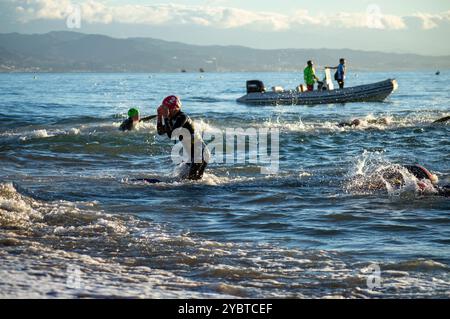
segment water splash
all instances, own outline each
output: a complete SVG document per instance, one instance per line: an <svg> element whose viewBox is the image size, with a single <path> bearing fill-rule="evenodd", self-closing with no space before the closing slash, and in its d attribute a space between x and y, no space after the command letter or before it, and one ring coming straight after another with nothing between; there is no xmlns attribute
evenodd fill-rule
<svg viewBox="0 0 450 319"><path fill-rule="evenodd" d="M419 180L403 166L399 164L391 162L384 157L382 152L370 152L365 150L360 156L355 159L352 167L346 177L346 181L344 184L344 190L349 193L354 194L370 194L381 191L386 191L389 196L398 197L404 197L428 194L434 194L438 192L430 181L426 180Z"/></svg>

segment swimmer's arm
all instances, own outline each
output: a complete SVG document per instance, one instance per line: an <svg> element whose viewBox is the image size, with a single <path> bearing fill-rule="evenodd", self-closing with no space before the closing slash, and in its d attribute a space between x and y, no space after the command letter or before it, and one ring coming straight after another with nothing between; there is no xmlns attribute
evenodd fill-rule
<svg viewBox="0 0 450 319"><path fill-rule="evenodd" d="M450 116L445 116L447 117L444 117L434 121L433 123L442 123L447 121L450 120Z"/></svg>
<svg viewBox="0 0 450 319"><path fill-rule="evenodd" d="M144 117L140 119L140 122L146 122L151 120L157 117L157 115L149 115L151 116Z"/></svg>

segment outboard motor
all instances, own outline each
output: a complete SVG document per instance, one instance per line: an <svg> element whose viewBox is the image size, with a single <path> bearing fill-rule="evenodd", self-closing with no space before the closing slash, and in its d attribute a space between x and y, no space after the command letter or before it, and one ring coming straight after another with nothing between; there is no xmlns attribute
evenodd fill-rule
<svg viewBox="0 0 450 319"><path fill-rule="evenodd" d="M321 91L325 89L323 88L327 89L326 88L325 86L324 88L324 82L322 81L317 81L318 85L318 91Z"/></svg>
<svg viewBox="0 0 450 319"><path fill-rule="evenodd" d="M246 82L247 91L247 95L249 93L261 93L265 92L265 88L263 82L259 80L250 80Z"/></svg>

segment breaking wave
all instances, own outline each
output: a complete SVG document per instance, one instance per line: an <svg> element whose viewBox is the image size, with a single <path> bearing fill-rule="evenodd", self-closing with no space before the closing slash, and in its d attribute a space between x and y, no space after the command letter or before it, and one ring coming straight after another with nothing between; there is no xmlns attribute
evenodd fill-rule
<svg viewBox="0 0 450 319"><path fill-rule="evenodd" d="M352 263L334 252L280 248L267 244L261 245L212 241L184 232L175 231L170 225L159 224L124 214L111 215L101 210L97 202L42 201L20 193L11 183L1 183L0 188L0 239L2 267L0 281L3 287L0 296L49 298L118 297L186 298L245 297L313 297L336 298L345 297L434 296L448 297L450 286L448 279L448 266L432 260L416 260L407 262L382 264L383 285L375 290L367 288L367 263Z"/></svg>

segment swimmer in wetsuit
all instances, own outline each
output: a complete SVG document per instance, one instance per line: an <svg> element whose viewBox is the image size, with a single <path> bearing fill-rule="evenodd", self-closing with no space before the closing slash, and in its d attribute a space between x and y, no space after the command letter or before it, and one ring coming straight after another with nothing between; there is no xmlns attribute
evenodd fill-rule
<svg viewBox="0 0 450 319"><path fill-rule="evenodd" d="M128 112L128 118L122 122L122 123L119 128L122 131L129 131L135 129L138 124L139 123L148 121L156 117L156 115L153 115L142 118L140 118L139 110L135 108L131 108Z"/></svg>
<svg viewBox="0 0 450 319"><path fill-rule="evenodd" d="M355 127L360 125L361 124L361 120L359 119L355 119L350 122L341 122L336 125L339 127ZM388 120L385 118L381 118L377 119L372 119L366 120L367 124L386 125L388 124Z"/></svg>
<svg viewBox="0 0 450 319"><path fill-rule="evenodd" d="M403 165L403 167L407 169L410 173L416 177L418 181L417 184L420 190L424 190L426 188L426 184L424 184L424 181L430 181L433 186L439 195L448 197L450 194L450 185L438 186L438 180L437 176L429 171L424 167L420 165L416 164L414 165Z"/></svg>
<svg viewBox="0 0 450 319"><path fill-rule="evenodd" d="M371 190L385 189L387 183L394 188L399 188L405 185L405 180L401 169L406 169L409 173L415 177L419 192L425 192L428 190L432 190L439 195L447 197L450 196L450 185L438 186L438 177L434 174L433 174L424 167L415 163L414 165L393 165L387 168L384 168L376 172L375 178L369 178L370 182L362 184L364 188Z"/></svg>
<svg viewBox="0 0 450 319"><path fill-rule="evenodd" d="M158 117L157 122L157 131L160 136L166 134L170 139L173 133L176 129L184 129L188 131L190 136L190 141L183 141L183 135L179 135L178 139L183 143L184 152L190 155L190 160L186 164L189 172L184 176L182 178L193 180L198 180L202 178L205 169L209 160L209 152L200 136L195 130L194 124L188 115L181 111L181 102L178 97L172 95L167 97L163 100L162 104L157 110ZM194 155L201 153L201 159Z"/></svg>
<svg viewBox="0 0 450 319"><path fill-rule="evenodd" d="M361 125L362 121L359 119L355 119L349 122L341 122L336 125L339 127L356 127L360 125ZM367 124L384 125L388 125L388 123L389 123L387 118L379 118L377 119L370 119L366 120ZM432 122L432 124L436 124L443 123L450 121L450 116L446 116Z"/></svg>

